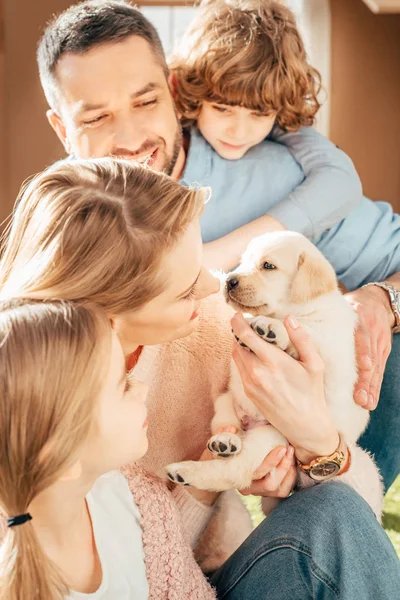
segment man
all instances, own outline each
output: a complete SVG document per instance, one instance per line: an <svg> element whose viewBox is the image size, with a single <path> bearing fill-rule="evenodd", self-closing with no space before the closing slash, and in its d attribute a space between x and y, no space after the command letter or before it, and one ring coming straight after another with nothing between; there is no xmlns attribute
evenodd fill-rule
<svg viewBox="0 0 400 600"><path fill-rule="evenodd" d="M304 175L285 147L267 141L252 150L238 176L238 163L221 160L197 134L183 138L168 83L168 73L161 44L155 30L139 12L123 2L89 2L71 8L49 26L39 46L38 57L41 80L50 108L47 117L68 153L81 157L115 156L143 161L191 184L196 182L213 187L219 206L229 197L230 211L235 212L245 193L246 208L234 232L224 237L224 248L234 248L230 263L251 238L269 229L285 226L296 229L296 222L303 220L294 203L288 203L283 211L274 212L273 207L303 182ZM360 317L356 339L360 374L354 400L368 409L376 408L384 373L381 401L360 444L373 453L384 477L386 489L400 471L400 452L398 439L400 375L396 366L400 351L400 338L395 336L392 350L392 331L400 322L400 304L395 294L400 287L400 220L388 206L364 199L343 222L328 230L312 229L316 243L333 264L339 277L352 292L347 296ZM364 283L384 280L385 286L358 287ZM264 215L271 205L276 218ZM321 199L321 206L329 206L329 196ZM265 198L265 205L260 205L260 188ZM368 229L361 229L368 222Z"/></svg>

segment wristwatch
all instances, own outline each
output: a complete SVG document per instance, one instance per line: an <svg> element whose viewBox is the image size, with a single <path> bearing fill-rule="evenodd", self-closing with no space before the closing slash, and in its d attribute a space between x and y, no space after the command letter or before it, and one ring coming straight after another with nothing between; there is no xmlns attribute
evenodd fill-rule
<svg viewBox="0 0 400 600"><path fill-rule="evenodd" d="M340 470L346 458L346 451L348 452L347 444L345 442L342 435L339 432L339 444L336 450L329 456L318 457L313 460L306 466L297 459L297 463L300 469L312 479L316 481L326 481L336 476Z"/></svg>
<svg viewBox="0 0 400 600"><path fill-rule="evenodd" d="M400 293L397 289L390 285L384 282L371 282L362 287L367 287L372 285L380 287L388 292L392 310L395 318L395 325L392 331L394 335L400 332Z"/></svg>

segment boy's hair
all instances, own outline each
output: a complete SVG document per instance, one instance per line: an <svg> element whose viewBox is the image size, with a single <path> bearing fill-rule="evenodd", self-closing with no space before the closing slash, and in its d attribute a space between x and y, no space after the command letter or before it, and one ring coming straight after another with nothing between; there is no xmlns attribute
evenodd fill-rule
<svg viewBox="0 0 400 600"><path fill-rule="evenodd" d="M26 514L32 501L42 492L56 482L77 460L79 451L96 421L96 406L101 392L102 378L110 360L111 342L111 328L104 314L98 308L58 301L50 303L16 299L0 303L0 498L1 530L4 518ZM40 544L31 521L17 527L10 527L2 533L0 563L0 598L10 600L26 600L34 598L45 600L60 600L69 594L61 573L53 562L49 560Z"/></svg>
<svg viewBox="0 0 400 600"><path fill-rule="evenodd" d="M131 36L135 35L143 38L147 41L167 76L168 72L164 53L160 39L155 28L140 11L123 0L89 0L72 6L56 17L48 24L38 45L37 58L41 83L47 100L50 107L56 108L58 97L58 85L55 72L58 61L65 53L82 54L97 46L108 43L117 43Z"/></svg>
<svg viewBox="0 0 400 600"><path fill-rule="evenodd" d="M184 126L192 125L197 119L204 101L244 107L265 114L276 112L278 125L285 130L295 130L304 125L312 125L320 104L317 97L321 88L320 75L308 62L306 52L292 12L280 2L273 0L205 0L200 6L200 11L179 44L170 61L170 68L173 74L176 104Z"/></svg>

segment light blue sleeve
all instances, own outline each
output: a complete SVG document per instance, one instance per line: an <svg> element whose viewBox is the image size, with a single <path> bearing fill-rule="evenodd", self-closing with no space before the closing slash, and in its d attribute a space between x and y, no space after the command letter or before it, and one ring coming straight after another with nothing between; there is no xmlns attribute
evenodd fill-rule
<svg viewBox="0 0 400 600"><path fill-rule="evenodd" d="M305 176L304 182L288 195L284 200L267 212L279 221L288 229L302 233L309 238L317 237L332 226L336 225L352 211L359 203L362 197L362 188L360 180L351 159L326 138L311 127L304 127L296 132L285 132L276 126L271 133L269 139L286 146L296 161L301 167Z"/></svg>

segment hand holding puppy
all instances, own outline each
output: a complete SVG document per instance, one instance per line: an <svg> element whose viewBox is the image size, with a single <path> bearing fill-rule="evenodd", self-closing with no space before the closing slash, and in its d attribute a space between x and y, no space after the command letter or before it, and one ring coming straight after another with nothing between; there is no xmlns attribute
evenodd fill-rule
<svg viewBox="0 0 400 600"><path fill-rule="evenodd" d="M254 474L254 478L250 487L239 491L243 495L248 495L250 494L258 496L276 498L284 498L290 495L296 482L297 476L297 470L294 455L294 448L291 446L287 447L278 447L271 451L267 456Z"/></svg>
<svg viewBox="0 0 400 600"><path fill-rule="evenodd" d="M303 463L307 463L317 456L326 456L334 452L339 442L338 433L325 401L324 388L324 367L323 362L307 334L293 317L286 317L285 324L290 338L300 357L298 361L271 345L264 342L248 325L241 314L237 313L231 321L234 333L253 352L234 344L233 358L241 376L246 395L251 399L266 419L284 435L294 447L297 458Z"/></svg>

